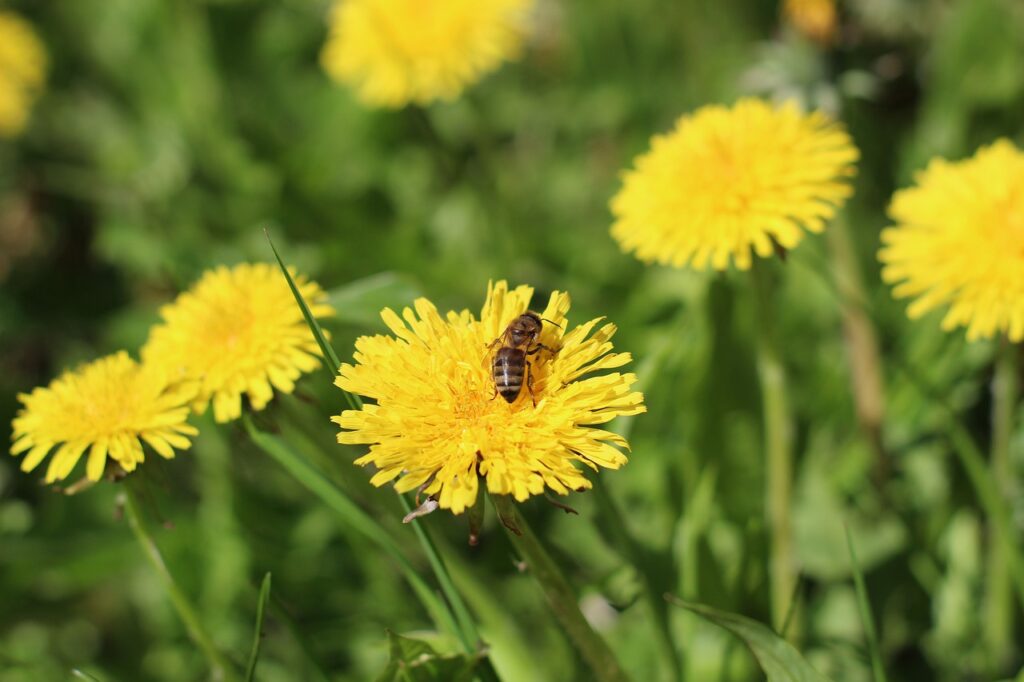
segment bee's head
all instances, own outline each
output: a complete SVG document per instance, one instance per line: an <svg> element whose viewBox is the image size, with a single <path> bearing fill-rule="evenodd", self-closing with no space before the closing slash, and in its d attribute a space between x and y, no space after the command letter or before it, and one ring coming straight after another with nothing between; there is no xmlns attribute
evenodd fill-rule
<svg viewBox="0 0 1024 682"><path fill-rule="evenodd" d="M530 343L538 337L542 328L542 320L539 315L531 311L528 311L514 320L509 327L509 339L512 345L519 346Z"/></svg>

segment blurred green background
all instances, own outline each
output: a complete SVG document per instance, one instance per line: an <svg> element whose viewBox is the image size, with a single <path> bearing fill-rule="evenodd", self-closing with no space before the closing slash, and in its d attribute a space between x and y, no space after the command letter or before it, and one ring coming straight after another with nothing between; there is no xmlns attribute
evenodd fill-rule
<svg viewBox="0 0 1024 682"><path fill-rule="evenodd" d="M623 507L662 590L768 622L760 403L752 338L753 298L744 273L702 274L645 266L620 252L607 233L619 173L683 112L747 94L799 98L843 118L862 153L855 195L842 214L881 348L886 402L880 449L857 426L828 236L810 237L775 269L785 284L779 318L798 421L794 521L805 598L798 646L819 670L838 680L869 680L870 671L842 527L849 524L867 582L890 680L996 680L1013 678L1024 662L1020 611L1009 656L994 656L982 635L987 522L943 434L944 413L920 383L952 403L979 442L988 446L993 345L939 331L939 314L911 323L880 281L875 256L888 198L935 154L959 158L1002 135L1024 142L1024 5L1014 0L851 0L840 3L840 29L832 47L816 45L785 24L774 1L540 0L523 58L491 75L455 102L397 111L370 111L326 77L317 63L329 4L318 0L26 0L5 5L32 21L51 55L48 83L21 138L0 142L0 431L7 434L19 393L47 383L62 369L124 347L135 354L162 305L214 264L273 259L262 230L268 226L286 259L330 289L339 314L329 326L343 360L358 335L383 331L376 311L426 294L443 309L478 308L491 277L572 293L574 323L604 314L620 326L616 347L634 353L650 412L627 423L634 452L629 466L598 479ZM369 680L383 670L388 656L385 629L426 636L431 623L393 565L232 428L199 420L201 435L190 452L143 467L159 545L221 647L243 661L251 638L260 577L272 570L275 584L257 680ZM201 680L206 669L116 510L117 485L105 484L71 498L56 493L0 458L0 680L66 680L77 667L103 680ZM493 647L494 664L507 680L584 680L589 678L491 514L480 547L469 548L465 519L439 513L426 518ZM560 558L593 620L637 680L667 680L635 574L586 493L567 499L581 514L568 517L538 498L523 510ZM425 577L430 572L392 494L368 486L370 472L351 466L360 449L337 446L328 416L344 406L323 371L304 379L298 395L274 401L266 417L405 543ZM754 660L725 633L675 610L672 631L690 681L760 679ZM1012 440L1016 481L1024 468L1024 429ZM1018 534L1024 519L1019 485L1013 501Z"/></svg>

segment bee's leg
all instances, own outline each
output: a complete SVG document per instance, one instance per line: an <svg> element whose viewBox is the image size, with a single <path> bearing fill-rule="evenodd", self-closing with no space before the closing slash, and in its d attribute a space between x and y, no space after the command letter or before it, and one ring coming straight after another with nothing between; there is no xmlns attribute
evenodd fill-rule
<svg viewBox="0 0 1024 682"><path fill-rule="evenodd" d="M527 355L535 354L542 350L545 350L554 355L558 353L560 349L554 349L538 343L531 351L527 351Z"/></svg>
<svg viewBox="0 0 1024 682"><path fill-rule="evenodd" d="M526 364L526 381L528 390L530 394L533 405L535 408L537 403L533 389L532 375L530 363L528 361Z"/></svg>

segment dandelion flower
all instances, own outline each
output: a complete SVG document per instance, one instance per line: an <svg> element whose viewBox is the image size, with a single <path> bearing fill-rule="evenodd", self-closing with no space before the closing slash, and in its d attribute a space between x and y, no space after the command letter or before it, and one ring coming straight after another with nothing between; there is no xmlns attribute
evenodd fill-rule
<svg viewBox="0 0 1024 682"><path fill-rule="evenodd" d="M195 387L187 384L169 385L166 373L154 367L136 363L124 352L118 352L63 374L49 385L18 396L24 406L12 423L12 455L25 454L20 468L27 472L35 469L55 447L45 478L47 484L67 478L88 449L86 472L88 480L97 481L103 474L108 457L130 472L144 460L143 441L159 455L168 459L174 457L174 449L184 450L190 447L189 436L196 436L197 430L186 422Z"/></svg>
<svg viewBox="0 0 1024 682"><path fill-rule="evenodd" d="M42 44L30 25L18 15L0 10L0 137L11 137L21 132L26 124L30 108L43 84L46 68L46 54Z"/></svg>
<svg viewBox="0 0 1024 682"><path fill-rule="evenodd" d="M1024 340L1024 154L1006 139L979 150L972 158L957 163L935 158L916 178L916 186L895 192L888 213L897 224L883 231L880 254L883 280L894 285L894 297L914 299L907 312L913 320L934 309L949 306L941 326L948 331L963 325L970 340L1006 333L1013 342Z"/></svg>
<svg viewBox="0 0 1024 682"><path fill-rule="evenodd" d="M199 382L199 391L193 407L201 414L212 401L215 421L226 422L241 417L241 394L246 394L252 409L262 410L272 398L275 390L291 394L300 375L315 369L320 361L318 348L287 283L277 266L260 263L217 268L205 273L193 287L161 310L163 322L154 327L142 352L145 361L169 368L180 378ZM334 314L320 286L297 275L295 281L315 318Z"/></svg>
<svg viewBox="0 0 1024 682"><path fill-rule="evenodd" d="M372 106L399 108L411 102L423 105L433 101L455 99L463 89L518 55L524 31L524 20L534 0L342 0L335 5L330 19L330 34L321 56L322 64L331 77L353 87L364 102Z"/></svg>
<svg viewBox="0 0 1024 682"><path fill-rule="evenodd" d="M835 0L785 0L783 7L783 14L786 20L802 34L808 38L820 44L825 45L831 44L835 36L837 25L837 9Z"/></svg>
<svg viewBox="0 0 1024 682"><path fill-rule="evenodd" d="M497 395L489 361L494 351L488 347L513 319L526 312L533 290L525 285L510 290L504 281L490 285L479 321L468 310L441 316L429 300L419 299L400 316L386 308L381 316L395 336L362 337L356 342L355 364L343 364L336 384L342 389L377 401L331 419L345 429L337 436L340 443L370 445L369 453L355 461L358 465L375 464L377 471L370 483L379 486L397 479L395 489L403 492L422 487L425 494L435 497L440 507L458 514L474 504L482 477L491 494L512 495L519 502L550 489L560 494L592 487L576 462L595 470L601 467L617 469L626 462L627 441L616 434L595 427L617 417L645 412L642 393L631 390L637 376L616 372L591 374L620 367L631 361L629 353L613 353L610 340L616 328L598 318L565 332L569 295L555 291L541 315L545 320L538 342L557 352L541 351L529 356L532 393L526 385L512 404Z"/></svg>
<svg viewBox="0 0 1024 682"><path fill-rule="evenodd" d="M791 250L802 240L805 231L820 232L852 190L849 183L858 153L844 129L821 113L802 114L792 102L777 108L759 99L742 99L734 107L708 106L679 119L672 133L653 137L650 151L637 158L634 169L625 173L622 188L610 204L615 218L611 233L625 251L634 253L642 262L725 270L732 259L740 270L751 267L752 251L763 258L772 255L776 244Z"/></svg>

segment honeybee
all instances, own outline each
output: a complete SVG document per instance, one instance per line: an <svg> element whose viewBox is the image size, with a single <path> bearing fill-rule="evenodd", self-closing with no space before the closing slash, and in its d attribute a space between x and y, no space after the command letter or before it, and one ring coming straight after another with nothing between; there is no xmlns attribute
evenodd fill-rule
<svg viewBox="0 0 1024 682"><path fill-rule="evenodd" d="M494 355L491 364L495 390L493 398L500 394L506 402L513 403L521 393L524 380L535 406L536 400L533 393L530 366L527 356L546 350L553 354L557 351L536 342L542 330L543 320L536 312L528 311L513 320L499 337L487 347L492 350L496 345L502 344Z"/></svg>

